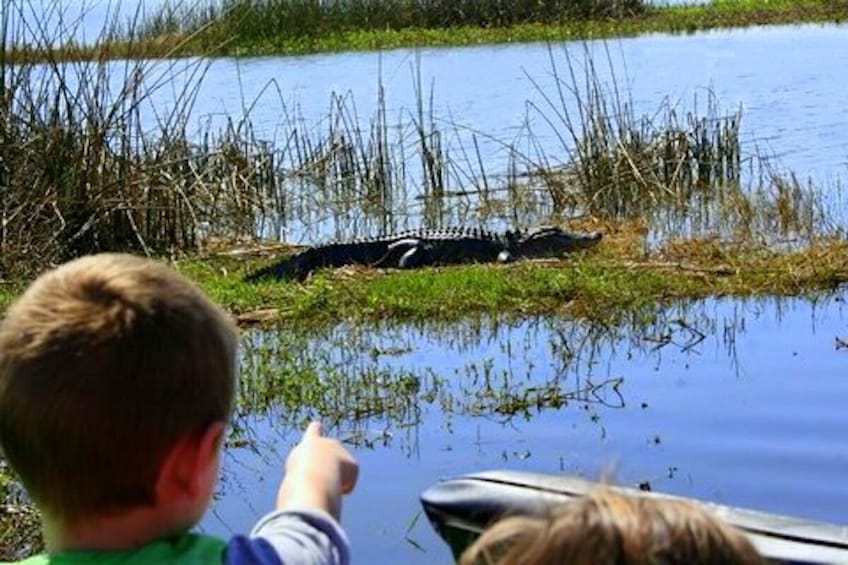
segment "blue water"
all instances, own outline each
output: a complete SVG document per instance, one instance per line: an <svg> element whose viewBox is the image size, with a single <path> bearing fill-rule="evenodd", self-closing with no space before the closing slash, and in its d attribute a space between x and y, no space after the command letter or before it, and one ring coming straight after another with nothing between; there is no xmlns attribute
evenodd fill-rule
<svg viewBox="0 0 848 565"><path fill-rule="evenodd" d="M291 133L291 122L318 138L326 129L333 94L345 95L366 131L378 97L378 85L384 85L388 124L406 124L390 131L390 138L414 147L414 136L408 124L418 117L416 89L422 89L427 107L432 92L433 108L424 107L424 119L446 133L441 141L455 162L447 175L448 190L475 186L467 177L477 169L472 139L475 135L492 185L501 187L511 159L518 153L519 170L537 163L548 167L566 164L572 143L559 137L566 130L558 116L565 108L576 119L577 102L567 91L561 105L551 64L551 52L561 77L566 75L566 50L581 74L584 61L582 44L549 45L531 44L300 56L213 60L197 96L192 124L217 124L248 109L258 134L279 144ZM841 78L848 67L848 25L757 28L676 36L659 34L586 45L607 88L617 84L623 101L632 100L635 115L654 116L664 104L671 104L683 121L688 114L706 115L710 101L722 116L741 110L743 155L747 160L757 153L771 158L775 170L794 173L802 183L810 179L830 193L840 187L848 162L848 102ZM368 217L368 212L332 213L333 205L325 203L320 210L291 219L280 236L286 240L308 243L351 234L352 226ZM407 194L395 196L397 208L410 216L398 229L420 225L421 203L415 199L420 161L409 149ZM473 201L459 201L451 223L473 223L479 220ZM758 178L759 164L745 161L747 178Z"/></svg>
<svg viewBox="0 0 848 565"><path fill-rule="evenodd" d="M848 163L848 99L840 79L848 65L848 25L807 25L720 31L683 35L657 34L608 42L616 77L633 98L637 113L653 114L666 98L675 103L683 114L697 107L703 110L710 92L726 114L742 107L745 146L779 156L779 162L803 178L811 176L825 183L843 174ZM254 121L271 134L285 114L298 106L309 125L326 116L331 93L351 93L362 116L370 115L382 81L390 107L389 116L401 116L415 109L414 66L420 63L421 83L426 91L434 87L435 115L444 123L455 123L506 141L517 135L528 114L542 135L546 124L527 105L546 106L534 80L549 97L555 95L547 44L528 44L331 54L215 60L198 99L198 114L237 113L251 101L260 100L253 110ZM602 42L590 42L601 76L609 76ZM548 151L565 159L555 137L547 131ZM562 74L566 72L560 44L552 46ZM579 44L569 43L574 56L580 63ZM282 95L282 101L275 90L268 90L270 80Z"/></svg>
<svg viewBox="0 0 848 565"><path fill-rule="evenodd" d="M698 97L703 108L708 90L712 91L722 107L729 111L741 105L750 142L770 145L791 169L804 176L811 172L828 173L840 170L848 161L845 137L840 137L848 117L848 99L838 79L848 63L848 25L756 28L673 36L659 34L609 42L618 77L624 80L641 111L653 112L665 97L679 103L682 110L690 109ZM414 90L410 67L418 56L424 87L434 84L438 116L489 133L506 133L521 125L527 102L545 105L530 79L537 81L545 93L552 94L548 49L543 43L445 49L401 50L379 53L356 53L279 58L221 60L212 67L208 97L219 102L221 110L239 108L242 95L234 88L225 88L224 83L235 84L236 75L242 75L243 98L251 101L271 78L276 81L285 95L293 95L308 117L317 118L325 115L329 93L351 91L366 116L375 97L378 81L384 82L393 108L413 108ZM257 110L260 124L272 121L274 107ZM593 42L588 45L599 54L603 43ZM597 70L606 75L603 64Z"/></svg>
<svg viewBox="0 0 848 565"><path fill-rule="evenodd" d="M359 563L449 563L450 556L419 511L418 493L441 478L472 471L502 468L574 474L595 479L612 471L619 483L633 485L647 480L655 490L848 525L848 489L842 480L848 468L848 414L843 407L848 390L845 374L848 352L835 349L835 336L848 336L848 319L843 294L814 302L799 299L738 301L706 300L660 312L654 326L606 330L555 318L508 323L466 322L451 326L340 327L313 338L300 354L326 359L327 366L344 367L354 380L370 371L419 375L421 386L405 408L374 419L344 418L331 432L349 441L361 465L361 480L356 492L345 501L343 520ZM274 411L250 420L249 427L258 449L229 449L220 497L202 527L218 534L245 530L273 501L285 454L299 437L298 424L305 413L289 414ZM562 392L580 391L564 407L535 409L512 417L493 412L484 395L486 381L492 388L522 397L538 387L558 383ZM265 333L262 338L269 348L275 337Z"/></svg>

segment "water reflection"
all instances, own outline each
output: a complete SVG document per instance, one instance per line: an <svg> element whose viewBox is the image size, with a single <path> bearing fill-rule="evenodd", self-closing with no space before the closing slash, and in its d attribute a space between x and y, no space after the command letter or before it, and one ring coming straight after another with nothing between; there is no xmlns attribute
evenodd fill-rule
<svg viewBox="0 0 848 565"><path fill-rule="evenodd" d="M363 465L362 486L346 505L345 518L360 562L448 563L448 554L425 523L416 520L418 492L441 477L476 470L501 467L597 477L612 469L623 484L649 483L657 490L843 523L848 490L840 486L848 464L845 363L847 352L837 349L834 337L848 335L843 293L815 299L709 300L646 311L616 327L550 318L528 320L480 319L453 325L343 326L303 336L293 329L246 334L243 367L245 384L235 437L248 440L228 451L224 485L215 512L203 522L209 530L243 529L270 503L284 456L307 418L321 417L352 446Z"/></svg>

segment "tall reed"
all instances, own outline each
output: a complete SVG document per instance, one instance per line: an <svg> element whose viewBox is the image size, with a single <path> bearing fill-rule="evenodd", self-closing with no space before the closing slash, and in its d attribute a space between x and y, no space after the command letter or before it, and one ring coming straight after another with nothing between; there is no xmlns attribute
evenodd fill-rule
<svg viewBox="0 0 848 565"><path fill-rule="evenodd" d="M252 233L257 202L263 200L262 187L273 181L267 147L250 135L250 128L233 127L199 136L187 130L187 121L209 63L201 59L193 62L136 60L111 63L104 59L70 63L52 59L48 48L55 42L48 27L36 21L26 39L33 48L43 50L48 60L43 64L9 64L1 60L2 94L0 101L0 263L5 272L32 270L85 253L106 250L128 250L146 253L166 253L197 248L203 226ZM22 38L8 26L8 12L4 12L2 46L18 45ZM172 96L165 96L165 88L178 76L182 85Z"/></svg>
<svg viewBox="0 0 848 565"><path fill-rule="evenodd" d="M739 136L741 110L729 115L721 115L713 97L709 96L705 115L695 110L682 115L666 98L652 115L637 115L631 95L622 89L624 82L616 74L609 51L605 51L605 59L610 65L608 78L601 77L594 54L586 51L579 60L567 49L562 50L565 70L560 70L560 59L550 49L550 63L555 84L554 92L546 92L536 84L544 103L534 107L555 131L567 158L558 184L551 183L552 197L557 203L575 199L591 214L620 218L641 216L667 206L690 206L695 199L711 197L728 186L740 183L741 151Z"/></svg>
<svg viewBox="0 0 848 565"><path fill-rule="evenodd" d="M715 232L748 236L769 234L770 238L803 236L809 238L826 231L832 233L843 219L834 217L825 194L812 184L800 182L795 175L781 171L768 156L754 152L744 156L740 139L742 108L724 115L710 92L706 98L705 110L682 110L666 98L652 114L637 114L632 98L607 46L601 58L584 46L581 58L565 47L559 57L552 47L549 51L554 88L545 90L531 77L543 101L530 106L536 115L541 116L559 140L563 158L554 161L546 154L534 172L537 180L549 193L550 201L556 210L622 220L646 218L655 230L678 236L696 232ZM602 73L599 63L609 65Z"/></svg>

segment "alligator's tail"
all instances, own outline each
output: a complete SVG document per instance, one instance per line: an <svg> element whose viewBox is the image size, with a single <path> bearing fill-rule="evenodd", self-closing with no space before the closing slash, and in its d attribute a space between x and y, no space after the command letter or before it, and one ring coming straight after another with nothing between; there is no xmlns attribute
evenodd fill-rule
<svg viewBox="0 0 848 565"><path fill-rule="evenodd" d="M279 280L282 279L300 279L298 265L297 256L293 256L262 268L247 275L242 279L248 283L256 283L264 280L271 279Z"/></svg>

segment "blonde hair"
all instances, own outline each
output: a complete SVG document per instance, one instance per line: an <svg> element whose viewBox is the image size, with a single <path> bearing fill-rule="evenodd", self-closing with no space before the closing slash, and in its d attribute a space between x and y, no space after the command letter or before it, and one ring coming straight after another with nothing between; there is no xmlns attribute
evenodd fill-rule
<svg viewBox="0 0 848 565"><path fill-rule="evenodd" d="M0 330L0 447L39 507L69 523L90 516L153 503L155 482L166 453L182 438L202 432L210 423L229 420L234 392L238 334L229 316L186 279L160 263L127 255L105 254L77 259L39 277L10 308Z"/></svg>
<svg viewBox="0 0 848 565"><path fill-rule="evenodd" d="M608 488L602 488L558 507L547 517L513 516L500 521L486 531L462 555L459 565L559 565L565 563L576 565L696 564L760 564L765 562L743 534L694 505L680 500L622 494Z"/></svg>

